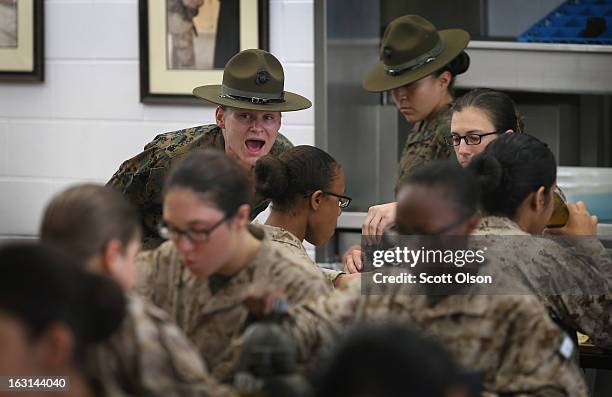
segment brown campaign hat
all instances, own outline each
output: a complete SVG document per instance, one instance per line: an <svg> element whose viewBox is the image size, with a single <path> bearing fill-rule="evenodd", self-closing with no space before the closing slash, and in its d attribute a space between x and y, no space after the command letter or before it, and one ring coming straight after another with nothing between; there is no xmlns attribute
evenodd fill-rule
<svg viewBox="0 0 612 397"><path fill-rule="evenodd" d="M193 95L213 103L234 108L253 110L286 112L306 109L312 106L311 102L303 96L290 92L284 91L284 74L282 66L276 57L268 52L258 49L247 49L233 56L227 63L224 69L222 85L207 85L198 87L193 90Z"/></svg>
<svg viewBox="0 0 612 397"><path fill-rule="evenodd" d="M374 92L386 91L406 85L425 77L451 62L467 45L469 41L469 33L461 29L448 29L438 31L432 23L417 15L406 15L393 20L387 27L383 36L380 48L380 60L369 73L363 83L364 89Z"/></svg>

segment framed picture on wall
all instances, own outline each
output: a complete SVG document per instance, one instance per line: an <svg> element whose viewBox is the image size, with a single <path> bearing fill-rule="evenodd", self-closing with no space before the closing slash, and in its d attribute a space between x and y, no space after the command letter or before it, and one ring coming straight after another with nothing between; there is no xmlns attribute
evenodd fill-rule
<svg viewBox="0 0 612 397"><path fill-rule="evenodd" d="M44 81L43 20L43 0L0 0L0 81Z"/></svg>
<svg viewBox="0 0 612 397"><path fill-rule="evenodd" d="M198 86L209 84L221 84L222 72L226 62L239 51L250 48L268 49L269 36L268 9L268 0L139 0L140 58L140 83L141 103L204 103L191 95L193 89Z"/></svg>

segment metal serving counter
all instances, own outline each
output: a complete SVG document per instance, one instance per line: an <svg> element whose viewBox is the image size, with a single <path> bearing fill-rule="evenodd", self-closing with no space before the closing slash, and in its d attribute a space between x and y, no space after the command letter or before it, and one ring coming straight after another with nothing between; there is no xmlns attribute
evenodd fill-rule
<svg viewBox="0 0 612 397"><path fill-rule="evenodd" d="M332 263L340 263L342 255L350 246L361 243L361 226L367 214L364 212L343 212L338 220L336 234L330 243L322 247L317 247L316 252L317 262ZM598 236L612 256L612 223L598 224Z"/></svg>
<svg viewBox="0 0 612 397"><path fill-rule="evenodd" d="M347 230L361 231L361 226L367 214L368 213L362 212L343 212L338 220L337 227L338 229ZM612 224L598 224L598 236L604 237L612 239Z"/></svg>

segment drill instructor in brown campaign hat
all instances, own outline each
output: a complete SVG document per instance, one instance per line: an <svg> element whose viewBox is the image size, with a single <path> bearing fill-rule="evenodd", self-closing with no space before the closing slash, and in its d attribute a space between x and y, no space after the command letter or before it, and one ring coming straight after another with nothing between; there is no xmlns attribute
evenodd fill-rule
<svg viewBox="0 0 612 397"><path fill-rule="evenodd" d="M252 167L259 158L267 154L277 155L293 146L289 140L279 132L281 125L281 112L297 111L311 107L311 102L306 97L284 90L284 69L275 56L268 52L258 49L247 49L233 56L225 65L222 84L200 86L192 90L195 96L217 105L215 112L215 124L202 125L157 135L154 140L146 145L144 151L123 163L108 183L122 192L139 209L144 229L144 248L153 248L162 242L157 233L157 226L161 223L162 203L161 193L164 179L171 165L192 150L211 148L222 150L248 168ZM269 201L256 196L252 205L251 217L253 218L267 207Z"/></svg>
<svg viewBox="0 0 612 397"><path fill-rule="evenodd" d="M380 59L373 67L363 81L363 88L372 92L388 91L398 109L412 126L405 142L399 166L396 186L418 167L432 160L445 159L454 154L452 147L446 143L444 137L450 133L451 106L454 100L453 87L455 76L465 72L469 66L469 57L464 51L470 39L468 32L461 29L449 29L439 30L429 21L419 15L405 15L390 22L384 31L379 51ZM362 233L368 241L376 241L386 227L391 225L395 217L396 202L371 206L362 225ZM353 246L344 257L345 269L350 272L357 272L361 266L361 252Z"/></svg>

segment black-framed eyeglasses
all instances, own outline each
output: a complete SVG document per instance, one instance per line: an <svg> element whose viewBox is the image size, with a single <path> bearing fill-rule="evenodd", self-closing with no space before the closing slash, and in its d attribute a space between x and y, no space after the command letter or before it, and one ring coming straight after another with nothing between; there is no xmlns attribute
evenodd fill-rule
<svg viewBox="0 0 612 397"><path fill-rule="evenodd" d="M338 198L339 200L339 207L343 209L347 208L350 204L352 200L350 197L341 195L328 191L320 191L324 194L330 195ZM312 193L306 194L305 193L304 197L309 197L315 192L310 192Z"/></svg>
<svg viewBox="0 0 612 397"><path fill-rule="evenodd" d="M325 194L333 196L338 198L339 200L339 207L343 209L347 208L350 204L352 200L352 198L327 191L321 191Z"/></svg>
<svg viewBox="0 0 612 397"><path fill-rule="evenodd" d="M192 243L203 243L207 241L214 230L234 215L232 214L228 214L209 228L205 229L199 229L181 230L165 224L164 222L157 226L158 233L162 238L167 240L178 241L183 234Z"/></svg>
<svg viewBox="0 0 612 397"><path fill-rule="evenodd" d="M501 134L506 131L492 131L494 132L482 133L470 133L462 136L456 133L451 133L451 136L446 136L445 139L446 143L450 146L460 146L461 140L465 141L466 145L477 145L481 143L481 137L497 134Z"/></svg>

